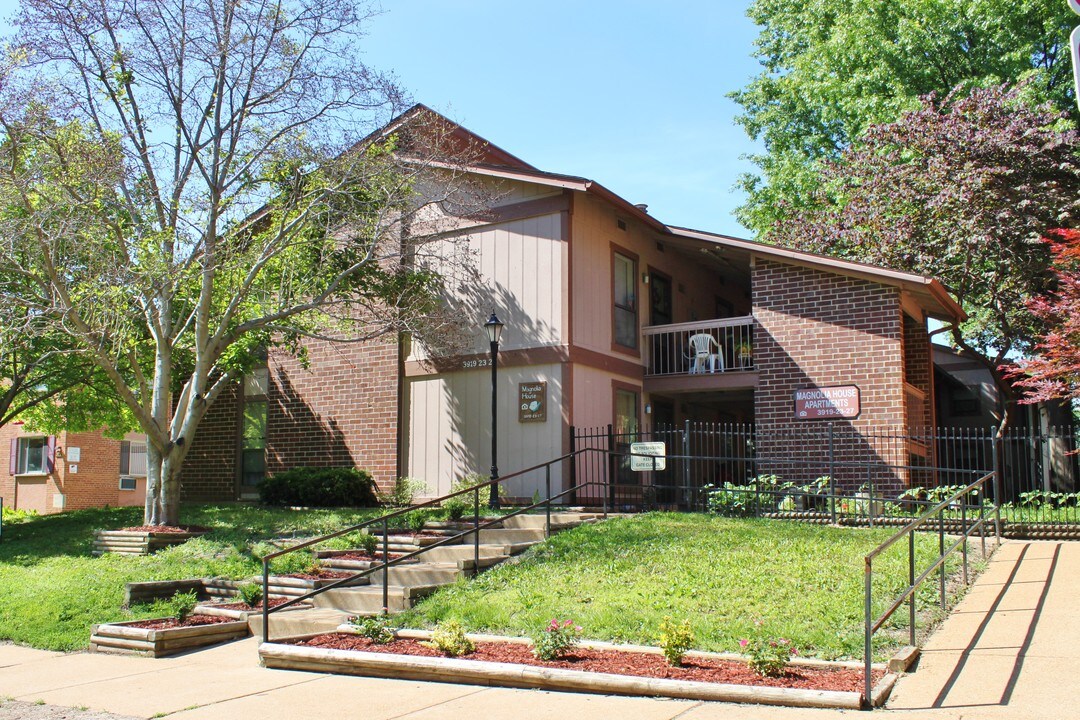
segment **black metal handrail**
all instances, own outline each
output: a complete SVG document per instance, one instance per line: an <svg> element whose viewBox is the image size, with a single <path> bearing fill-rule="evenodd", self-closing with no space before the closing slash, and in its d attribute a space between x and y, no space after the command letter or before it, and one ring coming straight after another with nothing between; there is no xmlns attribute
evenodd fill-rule
<svg viewBox="0 0 1080 720"><path fill-rule="evenodd" d="M947 604L945 566L947 558L961 547L964 584L969 583L968 554L968 540L976 530L980 531L983 558L986 554L986 505L980 500L977 505L968 503L968 498L985 489L986 483L996 481L996 472L990 472L927 510L879 545L864 557L864 619L865 623L864 644L864 690L866 702L872 706L872 650L873 636L896 611L907 601L909 608L909 644L914 646L916 642L916 590L939 568L940 604L944 611ZM873 618L872 601L873 560L906 536L908 540L908 585L879 617ZM928 568L916 577L915 570L915 531L930 523L936 514L939 555ZM946 550L945 541L945 509L955 509L959 504L961 536ZM995 498L994 507L996 537L1000 542L1000 504ZM978 509L980 517L969 526L967 520L967 509Z"/></svg>
<svg viewBox="0 0 1080 720"><path fill-rule="evenodd" d="M491 479L428 501L389 513L266 555L262 559L263 611L262 641L269 642L269 616L330 590L344 586L380 571L383 575L383 614L388 610L388 570L437 547L454 544L465 536L473 535L474 555L474 573L479 571L480 564L479 549L479 531L500 525L507 519L541 507L546 508L545 537L550 536L552 502L577 492L583 487L594 485L604 486L611 483L594 481L571 487L556 494L551 495L551 466L590 452L605 452L596 448L582 448L549 461L495 479ZM374 525L381 525L383 543L381 563L314 589L271 608L269 604L269 564L274 559ZM395 558L389 558L389 521L419 509L440 505L447 500L471 493L473 497L473 526L459 533L451 535ZM545 499L481 523L479 495L485 488L541 469L545 470L546 495ZM607 493L603 492L603 515L607 516Z"/></svg>

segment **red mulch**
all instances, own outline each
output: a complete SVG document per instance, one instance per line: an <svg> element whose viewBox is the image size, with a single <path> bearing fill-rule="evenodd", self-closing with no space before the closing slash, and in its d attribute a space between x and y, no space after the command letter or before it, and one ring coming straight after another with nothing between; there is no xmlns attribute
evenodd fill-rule
<svg viewBox="0 0 1080 720"><path fill-rule="evenodd" d="M277 576L292 578L309 580L326 579L338 579L353 576L353 572L334 571L323 569L319 569L313 572L307 572L293 573Z"/></svg>
<svg viewBox="0 0 1080 720"><path fill-rule="evenodd" d="M149 620L127 623L127 626L140 628L157 630L174 628L199 626L217 624L236 621L231 618L222 617L198 614L193 614L186 619L183 623L179 623L175 618L170 618L153 620Z"/></svg>
<svg viewBox="0 0 1080 720"><path fill-rule="evenodd" d="M177 533L208 532L209 528L198 526L178 526L156 525L143 525L121 528L120 531L131 532Z"/></svg>
<svg viewBox="0 0 1080 720"><path fill-rule="evenodd" d="M563 660L548 662L533 657L530 646L510 643L477 642L477 651L460 659L508 663L644 677L705 682L851 692L861 692L863 688L863 673L857 669L812 668L791 665L784 676L772 678L759 677L742 662L713 659L686 658L681 668L670 667L661 655L623 651L576 648ZM329 633L294 643L304 646L418 656L441 657L441 653L414 640L400 639L380 646L363 637L344 633ZM878 670L873 672L875 682L884 674Z"/></svg>
<svg viewBox="0 0 1080 720"><path fill-rule="evenodd" d="M244 611L253 611L257 610L261 611L265 603L261 602L256 606L252 606L244 602L232 602L230 603L221 603L210 605L210 607ZM279 606L287 602L290 598L271 598L269 603L270 609Z"/></svg>

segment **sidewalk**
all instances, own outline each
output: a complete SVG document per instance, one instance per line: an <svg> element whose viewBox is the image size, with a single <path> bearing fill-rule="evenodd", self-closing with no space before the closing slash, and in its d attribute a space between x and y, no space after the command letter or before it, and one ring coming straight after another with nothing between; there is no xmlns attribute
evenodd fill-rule
<svg viewBox="0 0 1080 720"><path fill-rule="evenodd" d="M203 651L159 660L79 653L66 655L0 644L0 696L60 706L83 707L143 718L167 716L180 720L223 718L230 720L302 720L309 717L430 720L470 717L565 720L588 717L620 717L649 720L737 720L762 717L798 720L852 717L850 713L614 697L335 676L259 668L255 638ZM1080 594L1080 543L1007 542L954 614L928 644L917 673L900 680L889 709L875 715L938 720L1063 718L1072 711L1076 698L1075 662L1080 658L1080 622L1075 603Z"/></svg>

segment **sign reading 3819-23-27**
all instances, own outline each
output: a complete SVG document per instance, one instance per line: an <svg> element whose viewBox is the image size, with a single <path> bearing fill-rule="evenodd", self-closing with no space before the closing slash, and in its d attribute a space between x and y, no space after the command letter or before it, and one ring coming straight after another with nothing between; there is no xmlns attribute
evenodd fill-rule
<svg viewBox="0 0 1080 720"><path fill-rule="evenodd" d="M794 392L795 418L801 420L856 418L860 413L860 392L858 387L853 385L798 389Z"/></svg>

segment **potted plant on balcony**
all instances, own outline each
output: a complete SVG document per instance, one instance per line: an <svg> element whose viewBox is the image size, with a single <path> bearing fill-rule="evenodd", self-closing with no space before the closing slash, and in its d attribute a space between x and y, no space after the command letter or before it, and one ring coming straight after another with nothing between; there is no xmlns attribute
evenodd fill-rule
<svg viewBox="0 0 1080 720"><path fill-rule="evenodd" d="M740 368L748 368L752 367L753 363L752 345L747 339L736 344L735 349L738 360L738 364Z"/></svg>

